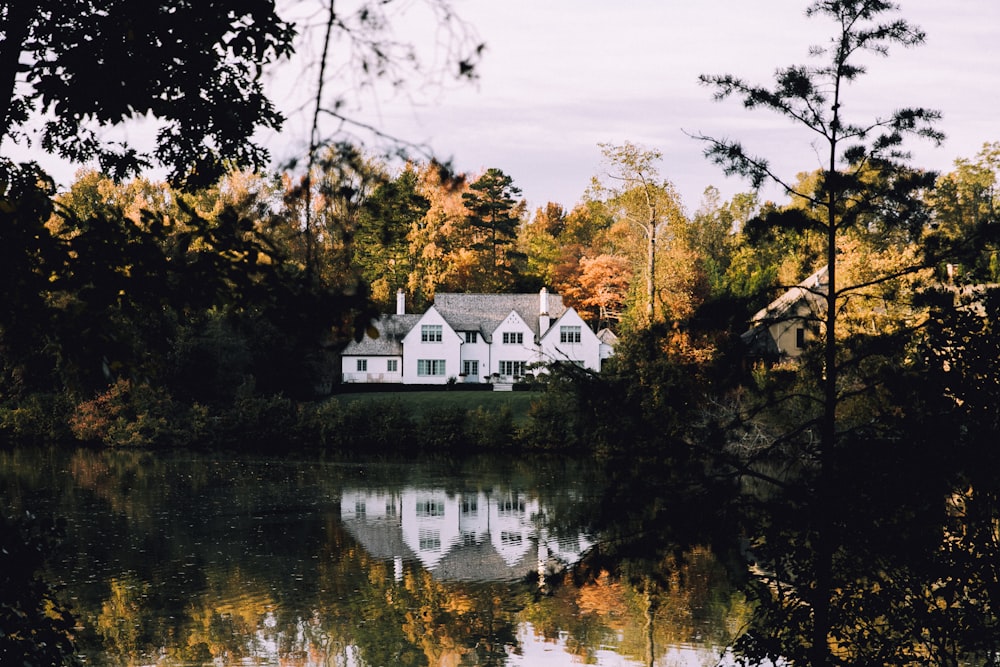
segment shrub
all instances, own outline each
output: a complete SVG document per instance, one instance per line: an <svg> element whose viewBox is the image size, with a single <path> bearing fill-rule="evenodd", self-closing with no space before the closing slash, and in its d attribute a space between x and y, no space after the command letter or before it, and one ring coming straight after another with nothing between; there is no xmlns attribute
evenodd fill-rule
<svg viewBox="0 0 1000 667"><path fill-rule="evenodd" d="M180 417L184 414L173 401L167 392L145 383L137 383L124 379L119 379L107 391L93 399L78 404L69 419L70 430L77 439L86 442L97 442L114 447L145 447L177 444L184 436L183 421Z"/></svg>
<svg viewBox="0 0 1000 667"><path fill-rule="evenodd" d="M52 394L31 394L15 404L0 406L0 432L7 440L21 444L39 445L71 440L73 436L67 424L67 415L71 408L71 402L62 395Z"/></svg>
<svg viewBox="0 0 1000 667"><path fill-rule="evenodd" d="M517 437L517 430L514 423L513 413L509 405L501 405L498 410L488 410L480 406L467 413L467 437L472 445L480 449L491 451L497 451L509 448L513 445Z"/></svg>

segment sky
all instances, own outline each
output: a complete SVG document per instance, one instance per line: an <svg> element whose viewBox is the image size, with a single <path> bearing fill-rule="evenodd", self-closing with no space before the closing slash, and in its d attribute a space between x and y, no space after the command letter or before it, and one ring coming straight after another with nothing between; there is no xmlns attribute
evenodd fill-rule
<svg viewBox="0 0 1000 667"><path fill-rule="evenodd" d="M397 137L426 144L461 171L477 173L496 166L511 176L532 209L553 201L569 209L581 199L592 178L606 172L598 144L631 142L663 152L660 174L675 185L688 212L698 209L705 186L716 186L726 198L748 189L746 182L726 176L703 156L704 144L690 137L697 134L737 139L755 153L768 157L780 173L789 177L820 166L813 138L798 131L792 123L769 112L744 110L738 100L715 102L712 90L699 84L699 74L734 74L756 84L771 84L776 67L820 62L808 56L810 46L827 44L835 27L826 17L805 18L805 0L629 0L617 3L594 0L454 0L455 9L487 45L476 83L379 97L357 112L359 118ZM847 91L843 110L852 119L867 120L909 105L942 111L946 141L939 147L920 141L911 144L914 166L940 171L952 170L955 158L974 158L985 142L1000 141L1000 2L993 0L899 0L899 15L926 31L926 44L912 49L895 48L887 58L866 56L867 73ZM300 150L293 117L283 134L269 144L276 158ZM764 191L765 197L783 201L779 191Z"/></svg>
<svg viewBox="0 0 1000 667"><path fill-rule="evenodd" d="M429 147L438 158L451 161L455 169L475 175L495 166L511 176L532 210L553 201L568 209L581 200L593 177L606 172L598 144L632 142L663 153L659 174L675 185L689 214L698 208L707 185L717 187L725 198L749 189L744 180L726 176L703 156L704 145L690 135L738 139L752 152L769 158L778 172L787 177L819 167L817 145L789 121L764 111L747 112L737 100L714 102L712 90L699 84L699 74L734 74L756 84L770 84L776 67L819 62L808 56L809 46L828 44L834 25L823 17L805 19L806 0L514 0L452 0L454 10L486 45L476 83L444 85L415 81L402 93L383 90L361 96L349 110L354 117L396 137ZM898 0L900 16L927 31L926 44L912 49L895 48L886 59L869 55L864 61L870 71L847 91L843 110L851 119L868 120L904 106L921 106L942 112L946 141L938 148L927 142L912 143L914 166L940 171L952 170L955 158L973 158L986 142L1000 141L1000 0ZM261 136L277 165L305 154L309 114L302 109L310 91L310 75L297 60L269 71L268 88L289 119L281 132ZM417 13L400 18L394 30L401 39L433 42L434 27ZM74 169L41 159L64 187L71 181ZM144 130L140 126L124 130L122 137L141 142ZM780 191L764 190L763 198L784 201ZM283 0L308 8L315 0ZM402 6L420 6L419 0L405 0ZM317 53L303 47L305 59Z"/></svg>

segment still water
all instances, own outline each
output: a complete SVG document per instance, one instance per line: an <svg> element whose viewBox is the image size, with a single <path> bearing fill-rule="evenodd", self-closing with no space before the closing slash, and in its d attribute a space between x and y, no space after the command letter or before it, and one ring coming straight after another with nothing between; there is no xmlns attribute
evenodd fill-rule
<svg viewBox="0 0 1000 667"><path fill-rule="evenodd" d="M367 666L414 665L715 665L748 615L744 599L729 589L710 553L695 549L674 562L659 562L655 590L640 571L620 578L611 566L587 561L604 538L590 519L606 498L602 470L588 461L471 459L459 462L336 461L103 451L0 451L0 494L5 510L65 517L68 535L48 574L80 622L77 643L89 664Z"/></svg>

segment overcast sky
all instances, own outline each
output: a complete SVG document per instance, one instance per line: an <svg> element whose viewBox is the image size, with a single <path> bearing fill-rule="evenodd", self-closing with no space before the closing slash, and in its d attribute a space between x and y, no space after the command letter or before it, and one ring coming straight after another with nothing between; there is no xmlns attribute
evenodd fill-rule
<svg viewBox="0 0 1000 667"><path fill-rule="evenodd" d="M705 186L716 185L727 198L748 188L742 180L727 178L702 156L704 145L687 135L697 134L738 139L749 149L768 158L784 177L819 167L812 140L787 121L765 111L746 112L738 101L713 102L711 89L699 85L699 74L735 74L754 83L769 84L776 67L810 63L809 46L827 43L833 32L829 20L804 17L807 0L504 0L453 0L455 9L487 45L476 84L410 87L407 95L366 96L355 116L391 135L426 145L461 171L477 173L496 166L511 176L532 209L553 200L569 209L581 199L592 177L603 172L598 142L632 142L662 151L661 175L676 184L688 212L697 209ZM1000 0L900 0L900 15L927 31L926 44L913 49L895 49L888 58L868 57L869 73L847 91L843 109L850 119L869 120L903 106L921 106L942 111L946 141L939 149L926 142L913 143L914 166L948 172L956 158L973 158L984 143L1000 140ZM277 101L291 115L282 133L264 138L277 163L305 154L307 114L295 112L309 92L310 76L296 62L269 73L269 83ZM429 23L407 19L396 30L400 39L425 38L433 32ZM73 170L34 153L14 157L40 159L65 187L72 180ZM122 137L142 145L142 126L125 130ZM309 10L318 0L281 0ZM764 196L784 200L773 189Z"/></svg>
<svg viewBox="0 0 1000 667"><path fill-rule="evenodd" d="M497 166L512 177L533 209L553 200L569 208L580 200L591 179L602 170L599 142L633 142L662 151L661 173L678 187L688 211L696 210L705 186L716 185L727 197L747 188L741 180L726 177L702 156L703 145L687 134L736 138L790 176L820 165L810 138L773 113L745 111L738 101L713 102L711 89L699 85L698 75L732 73L755 83L769 84L776 67L816 62L807 55L810 45L826 44L833 33L830 20L804 17L805 0L630 0L614 3L603 0L455 0L455 8L487 44L478 83L416 96L415 102L397 96L369 104L362 118L389 133L428 145L462 171L478 172ZM941 111L947 140L939 149L926 142L913 143L915 166L948 171L956 158L972 158L987 141L1000 141L1000 0L900 0L900 15L927 31L926 44L914 49L897 48L886 58L868 57L869 73L846 93L844 112L864 121L904 106L921 106ZM270 146L277 157L297 149L295 120Z"/></svg>

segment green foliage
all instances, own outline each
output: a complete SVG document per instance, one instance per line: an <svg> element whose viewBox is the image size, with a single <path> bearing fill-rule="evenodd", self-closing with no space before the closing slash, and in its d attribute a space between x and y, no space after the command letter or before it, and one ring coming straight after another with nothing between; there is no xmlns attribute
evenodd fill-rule
<svg viewBox="0 0 1000 667"><path fill-rule="evenodd" d="M512 262L521 258L515 244L520 217L517 197L521 194L520 189L513 185L513 179L498 168L490 168L477 180L469 186L469 192L463 193L462 198L468 212L467 223L478 232L473 248L488 258L484 264L489 280L479 288L483 291L502 291L510 288L514 274Z"/></svg>
<svg viewBox="0 0 1000 667"><path fill-rule="evenodd" d="M55 552L62 540L63 527L38 518L33 515L9 516L4 513L0 518L0 663L6 665L73 666L81 664L75 653L73 638L75 619L66 607L58 600L52 587L44 580L42 572L45 561Z"/></svg>
<svg viewBox="0 0 1000 667"><path fill-rule="evenodd" d="M66 420L66 416L72 408L72 403L64 394L31 393L19 399L0 405L0 437L12 443L38 445L69 441L72 435Z"/></svg>
<svg viewBox="0 0 1000 667"><path fill-rule="evenodd" d="M161 121L155 152L155 161L169 168L173 180L203 185L214 182L222 172L225 160L256 167L266 164L267 152L249 141L259 127L278 128L282 117L263 93L262 74L266 65L290 54L294 29L278 17L274 3L268 0L146 3L127 0L44 0L29 5L20 3L5 10L5 40L0 55L5 75L0 82L0 138L23 134L36 114L44 116L40 141L42 148L81 163L96 157L105 171L123 177L150 165L150 158L131 147L101 140L102 130L145 115Z"/></svg>

